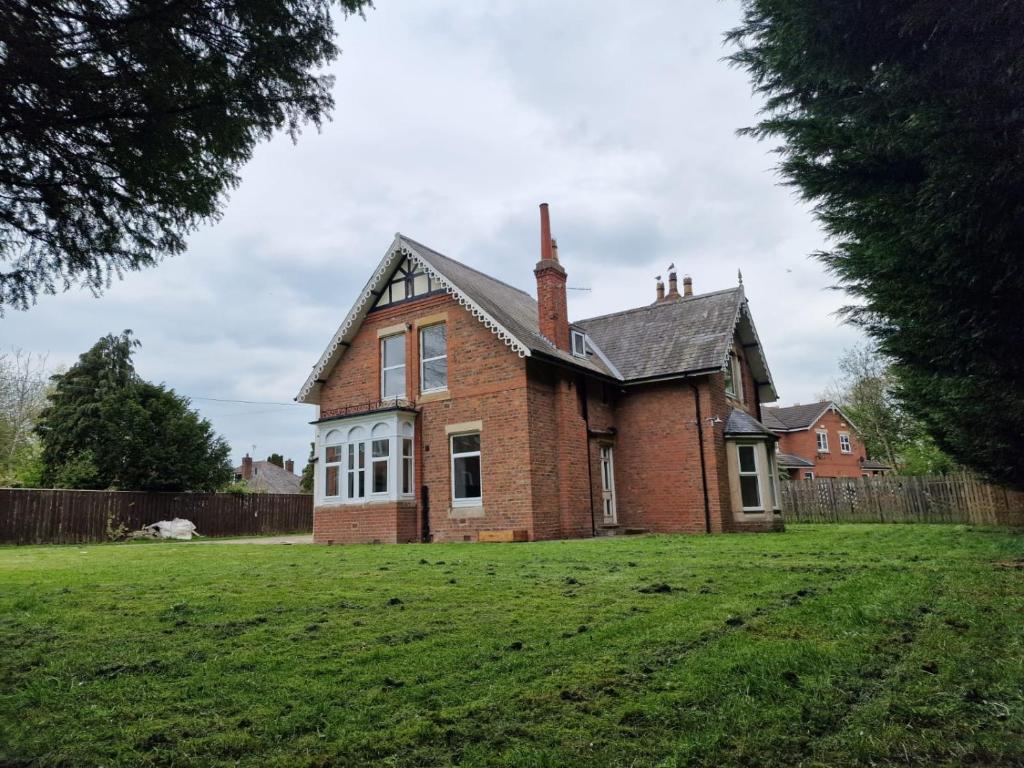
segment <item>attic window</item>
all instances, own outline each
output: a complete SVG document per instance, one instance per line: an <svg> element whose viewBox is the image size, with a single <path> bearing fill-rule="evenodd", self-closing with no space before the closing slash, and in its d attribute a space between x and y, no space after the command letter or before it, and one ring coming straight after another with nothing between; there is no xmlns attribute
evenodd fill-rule
<svg viewBox="0 0 1024 768"><path fill-rule="evenodd" d="M571 344L572 354L577 357L586 358L586 339L584 333L577 331L571 331Z"/></svg>
<svg viewBox="0 0 1024 768"><path fill-rule="evenodd" d="M381 308L402 301L414 298L442 289L441 284L426 273L421 266L411 259L405 258L394 273L389 283L383 288L380 296L374 308Z"/></svg>

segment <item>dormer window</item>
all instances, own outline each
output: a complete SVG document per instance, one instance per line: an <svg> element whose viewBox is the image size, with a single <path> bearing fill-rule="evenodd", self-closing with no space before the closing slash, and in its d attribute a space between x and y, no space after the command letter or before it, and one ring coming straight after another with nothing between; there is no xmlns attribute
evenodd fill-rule
<svg viewBox="0 0 1024 768"><path fill-rule="evenodd" d="M725 389L726 394L739 400L743 400L742 393L742 377L740 363L738 358L734 352L730 352L728 361L724 371Z"/></svg>
<svg viewBox="0 0 1024 768"><path fill-rule="evenodd" d="M584 333L575 330L571 332L571 344L572 354L577 357L586 358L586 338Z"/></svg>

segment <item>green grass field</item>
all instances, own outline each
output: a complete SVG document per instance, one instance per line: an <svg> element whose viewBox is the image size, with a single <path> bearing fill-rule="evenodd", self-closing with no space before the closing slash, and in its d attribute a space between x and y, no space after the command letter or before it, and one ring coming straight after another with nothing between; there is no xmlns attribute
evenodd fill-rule
<svg viewBox="0 0 1024 768"><path fill-rule="evenodd" d="M202 546L184 543L0 548L0 764L7 766L477 766L631 766L1024 765L1024 570L1001 564L1024 559L1024 538L1002 531L946 526L792 526L785 534L700 537L644 537L507 545L424 545L360 547Z"/></svg>

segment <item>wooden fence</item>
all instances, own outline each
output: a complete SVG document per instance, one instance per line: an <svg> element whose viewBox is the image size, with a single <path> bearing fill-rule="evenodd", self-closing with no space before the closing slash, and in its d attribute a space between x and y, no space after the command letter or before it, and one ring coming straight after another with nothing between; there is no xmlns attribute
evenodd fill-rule
<svg viewBox="0 0 1024 768"><path fill-rule="evenodd" d="M311 495L281 494L180 493L21 489L0 488L0 544L76 543L110 540L117 531L132 531L152 523L177 517L192 521L202 536L228 536L312 532L313 500Z"/></svg>
<svg viewBox="0 0 1024 768"><path fill-rule="evenodd" d="M970 475L957 475L911 477L901 476L846 478L822 478L782 482L781 491L784 513L790 522L913 522L1024 526L1024 493L988 484Z"/></svg>

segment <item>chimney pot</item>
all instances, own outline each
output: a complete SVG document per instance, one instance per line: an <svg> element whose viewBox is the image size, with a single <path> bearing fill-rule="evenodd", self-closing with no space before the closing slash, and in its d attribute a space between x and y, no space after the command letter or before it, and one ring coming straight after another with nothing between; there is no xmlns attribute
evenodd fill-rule
<svg viewBox="0 0 1024 768"><path fill-rule="evenodd" d="M552 242L550 226L549 207L547 203L542 203L540 206L541 228L541 261L552 260Z"/></svg>
<svg viewBox="0 0 1024 768"><path fill-rule="evenodd" d="M253 461L248 453L243 457L242 464L242 475L243 479L248 480L252 478L253 474Z"/></svg>
<svg viewBox="0 0 1024 768"><path fill-rule="evenodd" d="M289 473L294 474L294 461L291 459L287 459L285 462L285 470Z"/></svg>
<svg viewBox="0 0 1024 768"><path fill-rule="evenodd" d="M690 275L684 275L683 282L683 295L686 297L692 296L693 292L692 279Z"/></svg>
<svg viewBox="0 0 1024 768"><path fill-rule="evenodd" d="M677 273L673 271L669 273L669 286L667 298L677 298L679 295L677 281Z"/></svg>
<svg viewBox="0 0 1024 768"><path fill-rule="evenodd" d="M662 302L665 298L665 284L659 280L656 284L656 302Z"/></svg>
<svg viewBox="0 0 1024 768"><path fill-rule="evenodd" d="M548 205L544 202L540 205L541 223L541 259L536 265L534 272L537 284L538 320L540 332L560 350L570 351L570 334L568 320L566 288L566 272L557 259L557 244L551 236Z"/></svg>

